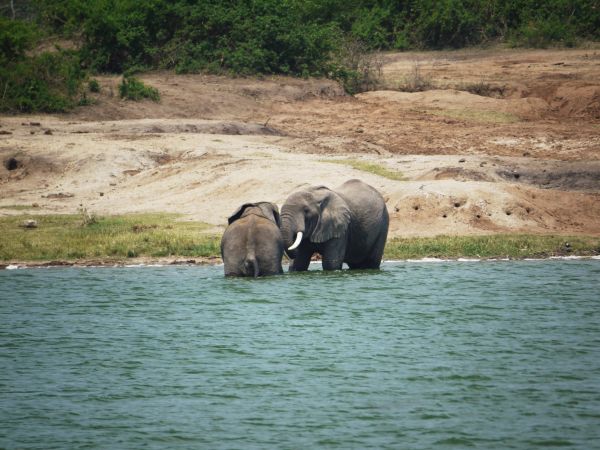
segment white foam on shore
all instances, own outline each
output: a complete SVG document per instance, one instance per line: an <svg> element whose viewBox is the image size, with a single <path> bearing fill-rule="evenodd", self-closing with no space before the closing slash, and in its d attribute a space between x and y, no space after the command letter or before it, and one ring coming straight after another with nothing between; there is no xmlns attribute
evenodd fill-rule
<svg viewBox="0 0 600 450"><path fill-rule="evenodd" d="M21 267L17 265L11 265L13 264L9 265L4 269L7 270L15 270L21 268Z"/></svg>
<svg viewBox="0 0 600 450"><path fill-rule="evenodd" d="M570 255L568 256L552 256L544 258L525 258L521 259L515 258L516 259L506 258L461 258L451 259L429 258L397 260L385 260L384 263L403 263L408 262L412 263L433 262L479 262L502 261L537 261L560 260L600 260L600 255L590 256Z"/></svg>

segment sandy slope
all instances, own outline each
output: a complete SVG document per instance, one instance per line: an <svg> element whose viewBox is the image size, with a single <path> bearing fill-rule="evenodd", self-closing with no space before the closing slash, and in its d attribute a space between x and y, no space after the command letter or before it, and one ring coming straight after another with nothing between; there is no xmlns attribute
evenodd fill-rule
<svg viewBox="0 0 600 450"><path fill-rule="evenodd" d="M311 184L338 185L349 178L360 178L382 191L391 215L392 236L518 232L600 235L600 82L600 50L495 51L385 54L385 89L347 97L333 81L280 78L246 79L154 73L141 78L161 91L162 103L120 101L116 96L118 77L99 77L102 88L95 106L82 108L69 115L0 117L0 214L75 212L81 205L98 214L161 211L184 213L184 219L203 220L222 230L228 216L242 201L269 200L281 204L292 191ZM405 181L395 181L339 163L349 159L372 162L404 174ZM389 90L414 74L416 66L420 76L437 89L412 93ZM489 88L488 97L464 91L474 83Z"/></svg>

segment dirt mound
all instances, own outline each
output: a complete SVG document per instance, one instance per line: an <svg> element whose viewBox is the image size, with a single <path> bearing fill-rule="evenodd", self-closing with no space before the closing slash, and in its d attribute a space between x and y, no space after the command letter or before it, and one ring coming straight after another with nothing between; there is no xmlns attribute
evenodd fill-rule
<svg viewBox="0 0 600 450"><path fill-rule="evenodd" d="M575 86L563 85L556 90L555 95L552 101L552 106L559 116L563 117L582 118L588 118L600 120L600 86L596 85L588 86Z"/></svg>
<svg viewBox="0 0 600 450"><path fill-rule="evenodd" d="M124 101L118 97L120 77L114 76L97 76L100 87L99 94L87 94L95 104L93 108L86 107L80 108L69 116L84 120L111 120L157 118L236 119L248 120L260 123L267 123L271 115L271 106L275 103L289 103L314 98L329 99L346 96L345 92L337 82L324 79L313 79L305 80L288 77L238 78L204 75L177 75L167 72L155 72L138 76L144 83L159 90L161 97L160 102L143 101L139 102Z"/></svg>
<svg viewBox="0 0 600 450"><path fill-rule="evenodd" d="M467 118L487 122L489 118L484 114L477 115L477 112L483 112L499 114L506 114L504 120L511 121L510 114L522 118L540 118L551 108L544 100L537 98L506 99L483 96L453 89L440 90L436 89L420 92L377 91L360 94L356 97L362 100L369 102L375 101L396 102L400 107L413 109L420 108L427 111L444 110L454 113L455 117L460 118L461 114ZM498 114L497 119L503 119Z"/></svg>
<svg viewBox="0 0 600 450"><path fill-rule="evenodd" d="M262 135L271 136L282 135L282 133L274 128L259 124L248 123L229 121L207 120L199 120L189 119L184 121L171 119L144 119L140 120L125 120L77 124L69 127L69 132L74 133L103 133L120 134L124 133L141 134L187 133L202 134L243 135Z"/></svg>
<svg viewBox="0 0 600 450"><path fill-rule="evenodd" d="M35 203L35 213L75 213L83 206L97 214L144 212L171 212L215 225L216 232L223 229L225 218L243 202L267 200L281 204L291 192L313 183L335 187L350 178L361 178L384 194L391 215L390 236L427 236L439 234L484 234L502 232L600 234L600 136L596 117L600 74L600 56L589 50L509 51L495 49L452 52L406 53L387 55L383 72L389 84L412 72L417 60L422 74L437 90L413 93L385 91L346 96L338 84L328 80L301 80L282 77L242 78L154 73L139 77L162 93L160 103L123 101L117 96L120 77L98 77L101 93L88 95L95 103L66 115L0 116L0 214L18 214Z"/></svg>
<svg viewBox="0 0 600 450"><path fill-rule="evenodd" d="M502 169L496 172L499 176L509 181L514 182L530 184L541 188L548 189L573 190L577 191L600 192L600 168L573 168L567 167L548 169L538 169L534 170L527 168L517 168L509 170Z"/></svg>

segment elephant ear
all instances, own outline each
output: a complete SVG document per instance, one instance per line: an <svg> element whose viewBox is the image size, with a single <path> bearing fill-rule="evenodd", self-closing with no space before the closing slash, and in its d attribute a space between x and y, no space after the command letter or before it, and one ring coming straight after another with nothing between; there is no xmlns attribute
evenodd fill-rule
<svg viewBox="0 0 600 450"><path fill-rule="evenodd" d="M257 204L260 209L264 217L276 223L278 227L281 227L281 223L279 211L278 206L270 202L261 202Z"/></svg>
<svg viewBox="0 0 600 450"><path fill-rule="evenodd" d="M237 208L237 210L228 218L228 222L229 226L231 224L240 218L244 212L246 208L256 206L256 204L254 203L246 203Z"/></svg>
<svg viewBox="0 0 600 450"><path fill-rule="evenodd" d="M314 230L310 238L311 242L320 243L325 242L331 239L341 237L345 235L349 226L351 217L350 211L345 201L336 193L324 187L320 187L314 193L320 208L320 212L318 220Z"/></svg>

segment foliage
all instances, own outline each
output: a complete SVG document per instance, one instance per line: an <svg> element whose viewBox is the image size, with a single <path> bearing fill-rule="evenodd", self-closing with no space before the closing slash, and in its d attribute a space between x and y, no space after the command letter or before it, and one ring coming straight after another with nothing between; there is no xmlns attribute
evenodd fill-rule
<svg viewBox="0 0 600 450"><path fill-rule="evenodd" d="M342 42L332 61L332 68L330 76L340 81L347 93L354 94L367 91L376 90L380 84L383 63L377 53L369 52L363 42L353 38L346 38Z"/></svg>
<svg viewBox="0 0 600 450"><path fill-rule="evenodd" d="M350 93L372 89L377 85L378 62L368 53L373 50L423 48L453 48L499 41L518 46L576 45L581 40L600 40L600 8L597 1L581 0L392 0L325 0L321 1L291 0L150 0L142 2L134 0L23 0L15 3L14 15L9 7L0 9L0 85L3 111L62 111L78 103L79 85L85 77L85 71L123 73L149 69L173 69L178 72L204 72L241 74L285 74L297 76L326 76L340 80ZM35 51L40 36L68 38L77 46L76 52L52 52L52 57ZM49 62L52 70L43 72L43 62Z"/></svg>
<svg viewBox="0 0 600 450"><path fill-rule="evenodd" d="M90 91L91 92L95 93L99 93L100 91L100 86L99 82L95 79L91 79L88 83L88 87Z"/></svg>
<svg viewBox="0 0 600 450"><path fill-rule="evenodd" d="M28 23L17 20L10 20L0 16L0 64L4 65L11 61L21 59L25 56L25 52L31 48L37 40L39 32L36 27Z"/></svg>
<svg viewBox="0 0 600 450"><path fill-rule="evenodd" d="M62 51L53 53L44 53L17 61L0 67L0 112L63 112L69 110L78 103L81 95L80 88L85 75L80 66L78 57L71 52Z"/></svg>
<svg viewBox="0 0 600 450"><path fill-rule="evenodd" d="M141 81L134 77L128 76L130 77L123 77L121 84L119 86L119 94L121 98L138 101L146 98L156 102L160 101L160 95L157 89L146 85Z"/></svg>

